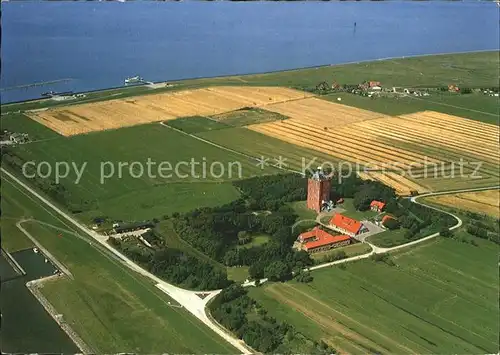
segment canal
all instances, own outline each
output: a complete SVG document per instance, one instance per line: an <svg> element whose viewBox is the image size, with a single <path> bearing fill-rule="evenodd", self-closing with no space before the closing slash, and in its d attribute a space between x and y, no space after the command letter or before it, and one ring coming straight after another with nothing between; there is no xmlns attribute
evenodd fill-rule
<svg viewBox="0 0 500 355"><path fill-rule="evenodd" d="M80 352L78 348L47 312L25 285L29 281L56 274L58 271L42 253L35 253L31 248L10 254L26 273L26 276L18 272L3 252L0 258L0 278L1 286L0 309L2 314L0 332L0 349L2 353L61 353L72 354Z"/></svg>

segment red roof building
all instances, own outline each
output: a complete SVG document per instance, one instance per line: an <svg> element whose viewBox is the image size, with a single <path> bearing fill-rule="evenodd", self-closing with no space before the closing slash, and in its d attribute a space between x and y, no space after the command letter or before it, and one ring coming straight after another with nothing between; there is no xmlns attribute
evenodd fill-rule
<svg viewBox="0 0 500 355"><path fill-rule="evenodd" d="M334 236L323 230L318 227L314 227L311 231L305 232L299 235L298 240L302 244L300 249L310 252L315 252L319 251L328 250L337 247L350 244L351 242L351 237L347 235L340 235Z"/></svg>
<svg viewBox="0 0 500 355"><path fill-rule="evenodd" d="M384 208L386 204L383 202L375 200L373 200L370 204L370 208L372 211L381 212Z"/></svg>
<svg viewBox="0 0 500 355"><path fill-rule="evenodd" d="M378 81L369 81L368 84L370 88L377 86L381 86L381 83Z"/></svg>
<svg viewBox="0 0 500 355"><path fill-rule="evenodd" d="M303 247L304 251L313 252L326 250L337 247L350 244L351 240L351 237L346 235L341 235L333 236L326 233L326 236L315 241L311 241L304 244Z"/></svg>
<svg viewBox="0 0 500 355"><path fill-rule="evenodd" d="M384 215L381 221L382 224L384 224L384 222L390 219L396 219L392 216L390 215Z"/></svg>
<svg viewBox="0 0 500 355"><path fill-rule="evenodd" d="M354 236L358 234L361 230L363 226L361 222L343 215L337 212L330 221L330 226L336 230L342 233L346 234L350 236Z"/></svg>

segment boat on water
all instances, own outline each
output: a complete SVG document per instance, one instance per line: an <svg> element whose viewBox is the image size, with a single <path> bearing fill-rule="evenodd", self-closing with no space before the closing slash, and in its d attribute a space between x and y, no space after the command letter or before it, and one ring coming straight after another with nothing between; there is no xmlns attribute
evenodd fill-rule
<svg viewBox="0 0 500 355"><path fill-rule="evenodd" d="M47 91L49 92L45 92L40 95L46 97L55 95L57 93L54 91Z"/></svg>
<svg viewBox="0 0 500 355"><path fill-rule="evenodd" d="M135 77L130 77L125 79L125 84L128 84L139 83L143 82L143 78L142 78L139 76L133 76Z"/></svg>

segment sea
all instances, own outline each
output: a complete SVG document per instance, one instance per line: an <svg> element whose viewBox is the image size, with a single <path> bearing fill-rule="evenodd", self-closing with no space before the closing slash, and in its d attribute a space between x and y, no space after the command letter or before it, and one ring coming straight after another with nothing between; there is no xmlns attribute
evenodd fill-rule
<svg viewBox="0 0 500 355"><path fill-rule="evenodd" d="M1 3L2 21L0 96L2 103L38 98L43 93L51 90L80 92L122 86L125 78L138 75L149 81L169 81L191 78L266 72L305 67L418 55L499 49L499 6L492 2L435 1L319 2L217 2L194 1L170 2L41 2L10 1ZM45 82L53 83L34 86L27 85Z"/></svg>

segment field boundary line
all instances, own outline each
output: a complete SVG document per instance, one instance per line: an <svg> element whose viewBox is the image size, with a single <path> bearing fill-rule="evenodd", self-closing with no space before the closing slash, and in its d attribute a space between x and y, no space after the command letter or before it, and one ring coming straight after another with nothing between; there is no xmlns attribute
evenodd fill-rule
<svg viewBox="0 0 500 355"><path fill-rule="evenodd" d="M476 110L460 106L454 105L449 104L431 100L426 99L422 99L414 96L406 95L406 96L416 100L421 100L421 101L434 103L440 105L456 108L464 110L483 114L491 116L498 117L498 114L496 114L488 112ZM464 119L468 119L470 118L466 118Z"/></svg>
<svg viewBox="0 0 500 355"><path fill-rule="evenodd" d="M254 157L250 155L244 153L218 144L197 136L193 134L189 133L183 131L168 125L163 121L159 124L167 128L188 136L192 138L213 146L226 151L239 155L251 160L259 162L261 160L257 157ZM271 167L280 170L288 171L293 173L297 173L303 176L304 175L302 172L290 169L285 168L281 168L273 165L266 165L267 167Z"/></svg>

